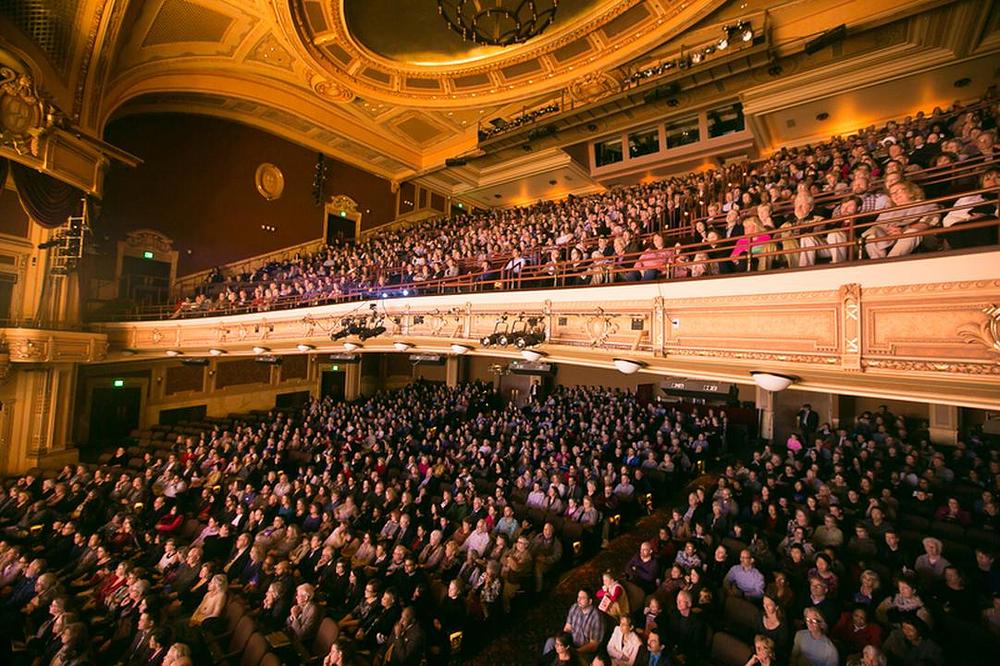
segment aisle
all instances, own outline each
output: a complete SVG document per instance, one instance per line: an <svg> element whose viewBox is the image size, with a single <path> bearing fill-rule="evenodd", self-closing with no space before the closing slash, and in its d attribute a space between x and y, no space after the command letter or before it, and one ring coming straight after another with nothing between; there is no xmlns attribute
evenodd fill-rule
<svg viewBox="0 0 1000 666"><path fill-rule="evenodd" d="M663 503L654 513L641 519L626 533L612 540L609 545L588 561L562 575L557 584L529 603L532 607L515 609L513 621L503 623L484 649L462 663L486 666L529 666L538 662L544 642L562 628L569 608L575 602L578 589L584 585L595 591L601 584L601 573L608 568L619 573L638 550L641 541L655 537L660 526L667 522L671 508L679 501L684 501L689 487L714 483L714 476L701 476Z"/></svg>

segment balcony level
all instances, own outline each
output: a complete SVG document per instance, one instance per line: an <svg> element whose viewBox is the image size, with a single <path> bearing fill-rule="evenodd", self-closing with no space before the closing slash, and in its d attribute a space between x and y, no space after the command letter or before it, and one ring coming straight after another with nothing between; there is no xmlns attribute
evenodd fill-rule
<svg viewBox="0 0 1000 666"><path fill-rule="evenodd" d="M898 259L678 281L628 283L602 286L444 294L319 305L313 307L196 318L97 323L93 330L106 334L110 347L106 362L149 361L173 356L194 357L345 353L345 343L352 343L353 353L392 352L478 355L521 359L522 351L513 346L483 346L482 340L501 327L530 320L546 335L543 343L533 347L544 362L614 369L616 358L634 362L645 373L751 384L751 371L765 371L793 376L797 389L1000 410L1000 248L975 251L915 255ZM386 332L364 340L340 332L345 318L373 316L384 324Z"/></svg>

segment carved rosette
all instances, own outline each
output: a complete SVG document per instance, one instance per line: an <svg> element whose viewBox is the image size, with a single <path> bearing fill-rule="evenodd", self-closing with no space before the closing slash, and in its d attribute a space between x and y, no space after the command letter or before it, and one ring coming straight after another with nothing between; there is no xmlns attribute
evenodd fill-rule
<svg viewBox="0 0 1000 666"><path fill-rule="evenodd" d="M341 103L349 103L354 99L355 95L351 90L335 82L318 75L311 79L310 84L313 90L324 99L334 102Z"/></svg>

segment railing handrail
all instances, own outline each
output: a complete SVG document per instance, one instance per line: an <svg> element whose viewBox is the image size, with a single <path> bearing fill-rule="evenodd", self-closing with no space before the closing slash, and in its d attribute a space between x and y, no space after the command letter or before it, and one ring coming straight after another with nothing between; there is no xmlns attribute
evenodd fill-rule
<svg viewBox="0 0 1000 666"><path fill-rule="evenodd" d="M883 214L980 194L998 194L997 188L985 188L913 202L879 211L865 212L763 230L719 240L715 246L702 242L665 246L660 250L645 249L598 260L584 258L579 261L566 260L552 264L529 264L517 272L499 269L414 282L379 286L356 286L339 293L323 293L287 296L256 304L184 313L185 316L217 316L274 310L391 296L397 297L411 291L414 296L432 293L461 293L467 290L476 291L487 284L499 283L500 289L547 288L537 281L550 279L561 283L548 286L563 288L568 279L593 275L596 269L613 279L601 281L602 286L614 284L613 276L636 271L635 264L641 256L651 251L661 251L670 257L663 270L665 275L655 281L682 279L670 275L675 267L719 264L739 259L731 254L742 239L750 248L757 239L759 245L781 242L783 236L799 239L823 235L838 230L848 232L848 241L829 242L825 239L816 247L766 250L752 255L753 259L789 256L820 249L843 248L858 250L868 241L861 240L867 230L886 223L877 219ZM949 228L937 225L925 230L906 232L908 237L919 238L948 234L956 231L1000 227L1000 218L961 223ZM133 314L125 319L158 319L176 316L179 312L176 308L160 307ZM927 212L919 211L892 217L892 224L899 224L925 217ZM970 209L977 203L936 209L933 214L944 218L949 212ZM877 260L855 257L837 265L841 266ZM724 256L704 256L710 253L725 252ZM758 241L762 235L771 235L767 241ZM752 261L747 261L747 271L752 268Z"/></svg>
<svg viewBox="0 0 1000 666"><path fill-rule="evenodd" d="M983 159L977 158L961 164L934 168L943 169L954 167L949 171L942 171L937 174L930 173L929 178L920 179L928 186L967 177L973 173L979 173L980 168L988 164ZM245 282L224 282L218 283L219 290L228 290L237 292L241 290L253 290L257 287L293 285L299 284L301 277L281 279L268 279ZM635 237L638 242L645 242L658 233L667 242L690 237L696 224L710 219L706 216L692 220L689 224L680 227L658 231L654 231ZM814 198L816 206L849 197L852 193L848 191L833 193L825 193ZM534 258L556 247L548 244L533 246L525 250L523 254ZM590 237L568 247L594 248L599 241L599 237ZM487 260L492 264L505 263L514 255L507 253L490 255ZM390 275L398 274L405 268L404 264L379 267L381 273ZM772 208L775 215L780 215L795 205L793 202L780 202ZM460 268L467 268L478 264L477 260L466 259L458 263ZM322 278L343 278L343 274L329 276L315 276L311 279L318 280ZM928 169L912 175L926 175L934 169ZM753 209L743 209L744 218ZM930 180L935 176L942 176L939 180ZM948 199L960 195L952 195L941 199ZM918 182L914 177L911 181Z"/></svg>

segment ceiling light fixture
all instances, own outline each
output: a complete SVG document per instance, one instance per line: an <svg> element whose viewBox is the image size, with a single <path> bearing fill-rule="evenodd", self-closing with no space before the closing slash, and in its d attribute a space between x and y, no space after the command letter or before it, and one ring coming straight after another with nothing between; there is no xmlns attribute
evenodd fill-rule
<svg viewBox="0 0 1000 666"><path fill-rule="evenodd" d="M796 381L795 377L779 374L760 371L751 371L751 375L756 385L763 389L774 392L779 392L785 390Z"/></svg>
<svg viewBox="0 0 1000 666"><path fill-rule="evenodd" d="M544 32L556 17L559 0L492 0L486 3L479 0L437 0L438 12L450 29L460 35L463 39L478 44L504 47L526 42Z"/></svg>
<svg viewBox="0 0 1000 666"><path fill-rule="evenodd" d="M176 357L182 355L183 353L182 351L170 349L165 352L168 357Z"/></svg>
<svg viewBox="0 0 1000 666"><path fill-rule="evenodd" d="M523 349L521 352L522 357L527 361L532 362L537 362L546 355L542 352L529 349Z"/></svg>
<svg viewBox="0 0 1000 666"><path fill-rule="evenodd" d="M461 355L465 354L472 350L472 348L468 346L456 343L450 346L451 351L456 354Z"/></svg>
<svg viewBox="0 0 1000 666"><path fill-rule="evenodd" d="M252 351L256 354L262 354L266 353L270 351L270 348L261 346L254 346L253 348L252 346Z"/></svg>
<svg viewBox="0 0 1000 666"><path fill-rule="evenodd" d="M306 352L314 350L316 348L312 345L303 343L299 343L296 347L298 351L302 352Z"/></svg>
<svg viewBox="0 0 1000 666"><path fill-rule="evenodd" d="M413 345L407 342L401 341L397 341L393 343L393 346L396 351L403 352L407 351L413 347Z"/></svg>
<svg viewBox="0 0 1000 666"><path fill-rule="evenodd" d="M360 344L352 342L343 342L343 348L348 351L352 352L362 347Z"/></svg>
<svg viewBox="0 0 1000 666"><path fill-rule="evenodd" d="M626 359L616 358L612 360L615 367L619 372L627 375L631 375L636 373L643 367L643 363Z"/></svg>
<svg viewBox="0 0 1000 666"><path fill-rule="evenodd" d="M222 349L217 348L213 348L209 350L210 355L215 356L219 356L223 355L227 353L227 351Z"/></svg>

